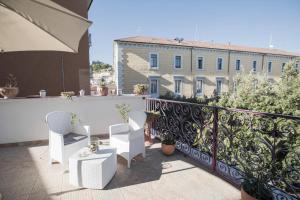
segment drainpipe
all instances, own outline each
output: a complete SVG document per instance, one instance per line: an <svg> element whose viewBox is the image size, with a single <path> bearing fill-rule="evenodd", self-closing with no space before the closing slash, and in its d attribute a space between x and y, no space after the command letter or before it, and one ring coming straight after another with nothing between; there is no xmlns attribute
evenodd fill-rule
<svg viewBox="0 0 300 200"><path fill-rule="evenodd" d="M230 88L230 56L231 52L232 51L228 50L228 92ZM229 44L230 46L230 43Z"/></svg>
<svg viewBox="0 0 300 200"><path fill-rule="evenodd" d="M262 58L262 73L264 69L264 67L265 53L264 55L263 53Z"/></svg>
<svg viewBox="0 0 300 200"><path fill-rule="evenodd" d="M191 77L191 82L192 80L191 89L191 96L194 95L194 87L193 72L193 47L191 47L191 52L190 50L191 56L190 63L191 67L190 65Z"/></svg>

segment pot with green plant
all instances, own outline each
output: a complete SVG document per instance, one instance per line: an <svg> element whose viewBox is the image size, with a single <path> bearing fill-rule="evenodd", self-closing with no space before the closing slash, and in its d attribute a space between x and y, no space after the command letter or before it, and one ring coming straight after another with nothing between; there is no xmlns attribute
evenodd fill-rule
<svg viewBox="0 0 300 200"><path fill-rule="evenodd" d="M169 134L165 134L162 138L161 145L162 152L166 155L169 156L173 154L175 150L175 144L176 142L172 135L173 134L167 133Z"/></svg>
<svg viewBox="0 0 300 200"><path fill-rule="evenodd" d="M145 95L147 93L148 89L148 85L144 84L137 84L135 85L134 86L134 94L139 95Z"/></svg>
<svg viewBox="0 0 300 200"><path fill-rule="evenodd" d="M4 98L5 99L13 98L16 97L19 92L19 88L17 86L17 82L16 78L13 74L9 74L8 78L7 76L7 80L5 86L6 87L1 87L0 89L0 93Z"/></svg>
<svg viewBox="0 0 300 200"><path fill-rule="evenodd" d="M264 175L259 175L256 177L253 176L253 172L247 172L244 177L241 188L241 199L244 200L270 200L274 199L272 197L271 186L265 181L267 181L267 177L264 177Z"/></svg>
<svg viewBox="0 0 300 200"><path fill-rule="evenodd" d="M272 200L272 184L278 180L278 176L276 168L279 167L280 160L275 159L276 156L272 157L269 153L269 148L273 147L271 140L266 137L268 136L263 137L251 135L248 139L243 142L240 149L235 153L236 155L238 168L243 172L242 178L241 189L241 200ZM283 151L285 150L280 147L280 144L277 144L278 156L282 150Z"/></svg>
<svg viewBox="0 0 300 200"><path fill-rule="evenodd" d="M294 135L287 137L289 130L295 130L293 129L286 129L287 125L292 126L292 124L279 120L275 120L275 126L264 125L264 127L259 129L265 131L270 129L272 134L260 133L251 134L248 138L241 143L242 144L235 154L237 159L237 166L243 173L241 192L242 200L251 200L255 199L260 200L273 200L273 190L276 189L289 192L290 191L297 192L295 187L298 183L299 177L293 174L299 174L299 159L294 157L294 153L297 152L292 145L294 141ZM253 120L253 127L256 127L255 121ZM278 128L274 129L272 128L277 126Z"/></svg>
<svg viewBox="0 0 300 200"><path fill-rule="evenodd" d="M108 88L105 80L103 79L105 78L101 78L101 80L99 86L99 92L101 96L107 96L108 94Z"/></svg>
<svg viewBox="0 0 300 200"><path fill-rule="evenodd" d="M151 136L151 128L154 121L160 117L160 112L158 111L145 111L145 112L147 116L145 127L145 141L149 143L150 144L154 143L153 142Z"/></svg>

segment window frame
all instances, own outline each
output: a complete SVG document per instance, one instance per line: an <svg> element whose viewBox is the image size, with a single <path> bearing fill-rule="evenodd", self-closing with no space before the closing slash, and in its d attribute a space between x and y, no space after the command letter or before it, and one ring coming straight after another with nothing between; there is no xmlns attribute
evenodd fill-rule
<svg viewBox="0 0 300 200"><path fill-rule="evenodd" d="M272 73L272 67L273 69L272 65L272 61L268 61L267 64L267 73ZM271 62L271 66L270 64ZM269 67L270 65L270 69Z"/></svg>
<svg viewBox="0 0 300 200"><path fill-rule="evenodd" d="M216 93L219 97L222 93L223 89L224 78L220 77L217 77L216 80L216 89L215 87L216 91ZM218 93L218 88L217 90L218 86L218 81L222 82L221 83L220 93Z"/></svg>
<svg viewBox="0 0 300 200"><path fill-rule="evenodd" d="M240 59L236 59L235 66L235 71L241 71L241 60ZM239 69L237 69L237 64L239 60Z"/></svg>
<svg viewBox="0 0 300 200"><path fill-rule="evenodd" d="M204 77L196 77L195 90L196 96L203 96L204 94ZM201 93L199 93L197 92L198 86L197 88L198 84L197 86L198 81L199 81L203 82L201 84Z"/></svg>
<svg viewBox="0 0 300 200"><path fill-rule="evenodd" d="M184 77L182 76L174 76L174 92L175 96L182 96L183 82ZM176 81L180 81L180 87L179 85L180 91L180 93L176 93Z"/></svg>
<svg viewBox="0 0 300 200"><path fill-rule="evenodd" d="M159 68L159 53L155 52L149 52L149 58L148 63L149 61L149 67L148 65L149 69L154 70L158 70ZM151 55L156 55L157 57L157 67L151 67L151 58L152 60Z"/></svg>
<svg viewBox="0 0 300 200"><path fill-rule="evenodd" d="M156 98L159 97L160 91L160 77L158 76L150 76L148 77L149 81L149 94L152 98ZM157 82L157 86L156 91L157 89L157 93L151 93L151 89L152 85L151 82L154 80L158 81Z"/></svg>
<svg viewBox="0 0 300 200"><path fill-rule="evenodd" d="M223 71L224 67L224 61L223 57L217 57L216 62L216 70L219 71ZM222 59L221 65L221 69L217 68L219 67L218 62L219 59Z"/></svg>
<svg viewBox="0 0 300 200"><path fill-rule="evenodd" d="M253 72L257 72L257 62L258 61L254 60L252 62L252 70ZM255 71L254 68L254 62L255 64Z"/></svg>
<svg viewBox="0 0 300 200"><path fill-rule="evenodd" d="M197 56L196 63L196 67L198 71L203 71L204 69L204 57L202 56ZM202 69L199 68L199 58L202 58Z"/></svg>
<svg viewBox="0 0 300 200"><path fill-rule="evenodd" d="M173 68L177 70L184 68L183 67L183 56L181 55L176 54L175 56L174 54L173 63ZM177 68L176 65L176 57L180 57L180 68Z"/></svg>

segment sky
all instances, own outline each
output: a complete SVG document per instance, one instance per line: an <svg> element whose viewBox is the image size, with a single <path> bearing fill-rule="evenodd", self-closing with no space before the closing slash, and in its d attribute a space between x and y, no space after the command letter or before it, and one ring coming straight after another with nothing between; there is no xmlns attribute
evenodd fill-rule
<svg viewBox="0 0 300 200"><path fill-rule="evenodd" d="M300 0L93 0L89 13L89 18L93 23L89 30L92 36L92 46L90 49L90 62L98 60L107 63L112 64L113 60L113 40L126 37L137 36L137 35L170 38L181 37L187 40L191 40L212 41L220 43L229 43L239 45L244 45L258 47L268 47L271 39L275 49L276 48L300 53Z"/></svg>

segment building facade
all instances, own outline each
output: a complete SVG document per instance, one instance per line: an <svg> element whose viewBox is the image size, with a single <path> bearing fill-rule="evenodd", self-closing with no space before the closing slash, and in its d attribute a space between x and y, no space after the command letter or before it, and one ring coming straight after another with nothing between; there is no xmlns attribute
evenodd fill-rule
<svg viewBox="0 0 300 200"><path fill-rule="evenodd" d="M51 51L12 52L0 53L0 86L4 86L8 75L12 74L16 77L20 91L18 95L20 97L24 97L30 95L38 94L41 89L47 90L47 95L54 96L60 95L60 92L64 91L73 91L77 93L80 89L84 89L88 95L90 91L89 74L89 49L88 32L82 38L79 45L78 53L57 52ZM88 9L92 2L91 0L78 0L74 1L66 0L53 0L53 1L70 10L86 18L88 17Z"/></svg>
<svg viewBox="0 0 300 200"><path fill-rule="evenodd" d="M218 44L209 42L183 41L145 37L131 37L120 39L114 41L114 64L117 89L125 93L132 93L134 84L143 83L149 85L149 93L154 97L164 94L169 91L177 95L183 95L188 97L196 95L201 96L205 95L209 96L213 94L214 90L219 94L228 91L233 87L235 75L243 71L248 72L252 71L256 73L267 72L269 79L276 81L281 77L283 65L290 60L299 56L300 54L288 52L276 49L244 47L242 46Z"/></svg>

